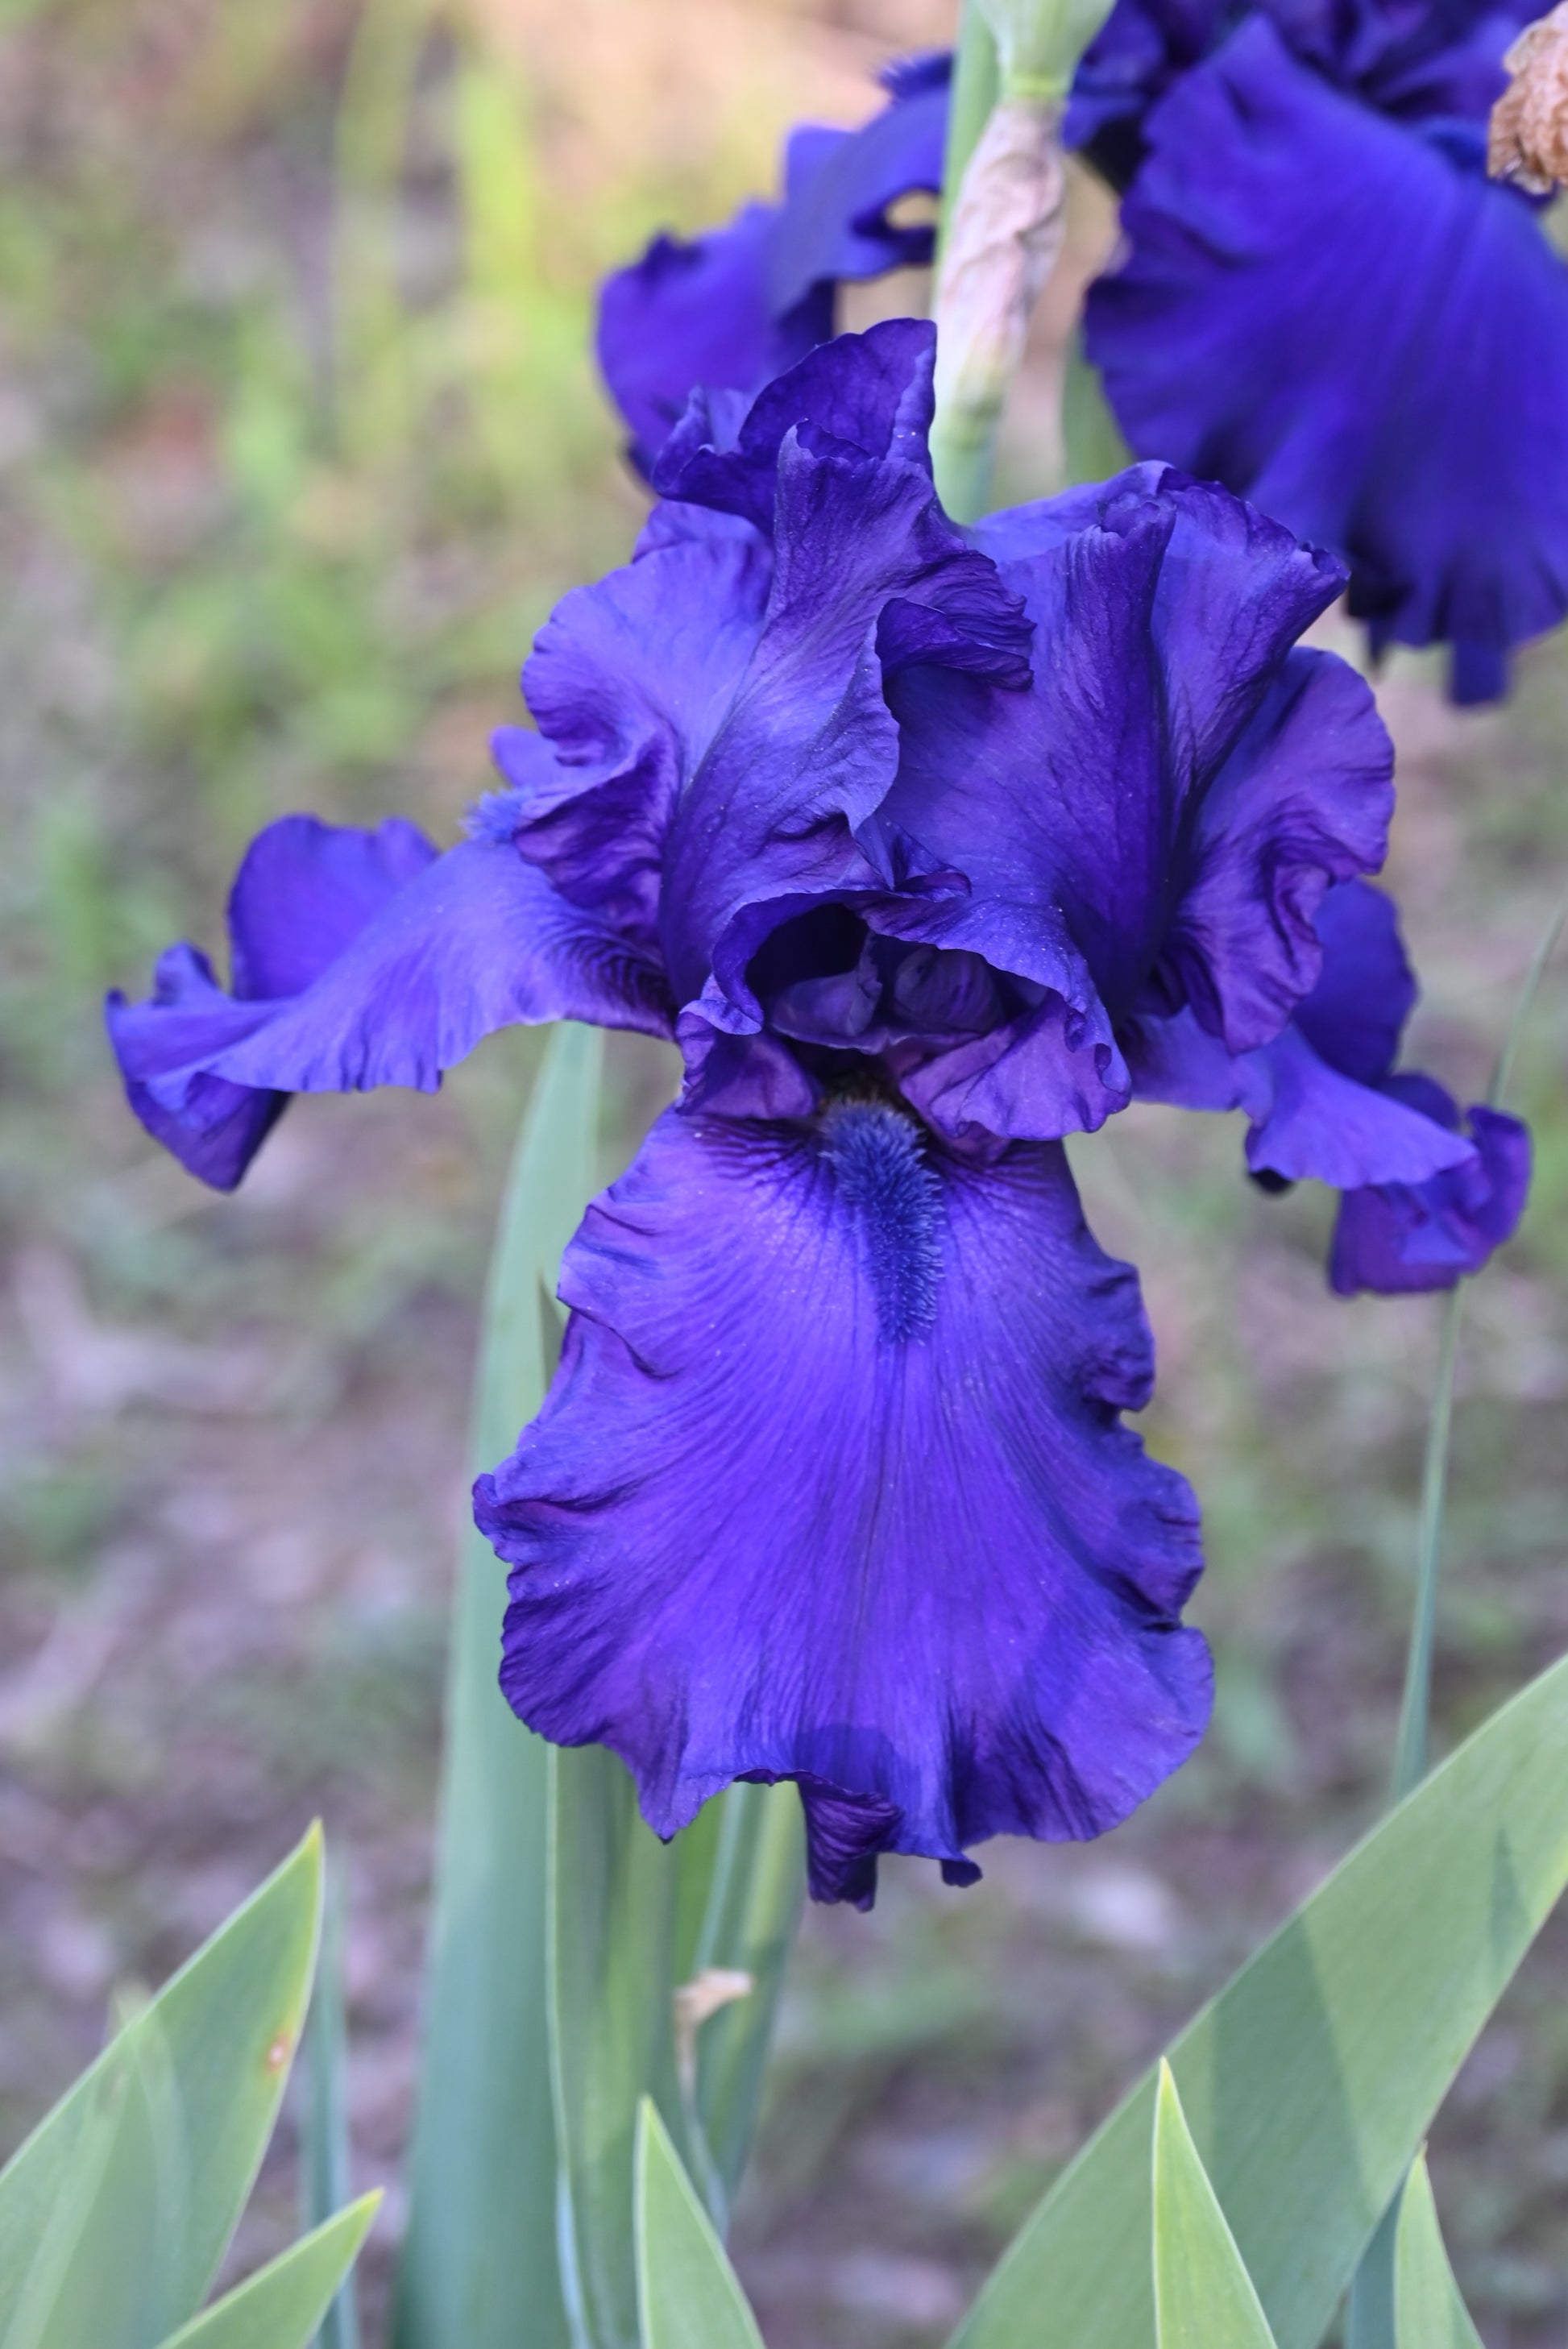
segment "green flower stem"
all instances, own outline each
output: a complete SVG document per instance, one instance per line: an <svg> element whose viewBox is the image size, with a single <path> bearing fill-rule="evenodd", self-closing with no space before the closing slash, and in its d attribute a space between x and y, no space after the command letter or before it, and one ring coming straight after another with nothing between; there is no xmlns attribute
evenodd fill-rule
<svg viewBox="0 0 1568 2349"><path fill-rule="evenodd" d="M960 34L955 59L944 154L938 243L938 265L958 187L999 94L1000 70L996 42L976 0L964 0Z"/></svg>
<svg viewBox="0 0 1568 2349"><path fill-rule="evenodd" d="M1464 1309L1465 1286L1458 1281L1446 1300L1440 1333L1436 1380L1425 1454L1418 1548L1417 1583L1390 1796L1397 1805L1422 1780L1428 1769L1431 1680L1435 1623L1459 1342Z"/></svg>
<svg viewBox="0 0 1568 2349"><path fill-rule="evenodd" d="M1418 1785L1428 1768L1432 1657L1459 1345L1467 1283L1460 1281L1448 1298L1439 1342L1437 1374L1424 1464L1416 1595L1393 1775L1392 1798L1398 1803ZM1500 1108L1513 1071L1528 1019L1542 978L1568 917L1568 895L1565 892L1542 933L1519 989L1486 1096L1491 1106Z"/></svg>

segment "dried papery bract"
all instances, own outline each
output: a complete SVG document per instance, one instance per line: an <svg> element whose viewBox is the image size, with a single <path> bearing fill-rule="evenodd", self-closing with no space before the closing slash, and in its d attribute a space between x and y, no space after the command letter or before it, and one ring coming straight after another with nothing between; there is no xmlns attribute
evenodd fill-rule
<svg viewBox="0 0 1568 2349"><path fill-rule="evenodd" d="M1492 110L1489 129L1488 171L1492 177L1510 180L1532 193L1546 194L1568 181L1568 0L1526 28L1507 52L1504 61L1511 76L1510 85Z"/></svg>
<svg viewBox="0 0 1568 2349"><path fill-rule="evenodd" d="M984 481L973 499L963 492L972 468L986 462L1007 390L1021 359L1030 316L1062 245L1066 186L1060 135L1063 103L1054 96L1006 95L996 105L966 168L954 202L941 262L935 307L938 338L935 386L939 422L936 452L949 507L984 507Z"/></svg>

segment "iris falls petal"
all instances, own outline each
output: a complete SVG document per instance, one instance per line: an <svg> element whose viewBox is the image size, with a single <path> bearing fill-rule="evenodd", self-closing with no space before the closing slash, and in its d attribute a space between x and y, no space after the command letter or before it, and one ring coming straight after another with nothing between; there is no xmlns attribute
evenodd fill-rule
<svg viewBox="0 0 1568 2349"><path fill-rule="evenodd" d="M660 971L632 943L561 898L505 840L470 839L441 856L407 824L367 834L293 816L262 834L247 855L230 902L234 992L221 988L205 957L183 945L161 957L153 1000L135 1006L112 994L107 1021L132 1106L147 1126L192 1173L221 1189L235 1185L290 1094L401 1085L428 1091L490 1031L508 1024L571 1018L667 1034L671 1017Z"/></svg>
<svg viewBox="0 0 1568 2349"><path fill-rule="evenodd" d="M502 1685L525 1722L559 1743L606 1742L628 1762L651 1825L667 1837L735 1777L794 1778L803 1785L817 1896L870 1901L879 1850L927 1854L966 1881L968 1849L1000 1831L1055 1839L1097 1835L1124 1816L1181 1762L1202 1733L1211 1697L1205 1643L1177 1619L1200 1567L1195 1502L1181 1477L1149 1459L1119 1415L1148 1400L1153 1354L1132 1271L1103 1257L1086 1229L1060 1147L1017 1145L983 1168L951 1157L885 1102L843 1099L812 1125L761 1125L665 1113L629 1173L591 1209L566 1257L561 1292L573 1309L558 1383L512 1457L475 1488L478 1521L512 1568Z"/></svg>

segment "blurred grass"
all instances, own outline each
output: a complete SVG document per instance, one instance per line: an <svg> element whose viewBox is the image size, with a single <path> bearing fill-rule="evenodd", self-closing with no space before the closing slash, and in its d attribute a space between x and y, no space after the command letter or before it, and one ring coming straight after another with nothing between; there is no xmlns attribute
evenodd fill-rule
<svg viewBox="0 0 1568 2349"><path fill-rule="evenodd" d="M294 806L356 822L404 810L445 841L477 791L532 631L563 589L622 557L641 512L588 354L593 279L661 223L695 228L773 180L777 138L799 116L857 119L878 57L944 35L947 0L279 0L264 10L193 0L16 0L0 15L0 2132L11 2140L93 2044L112 1976L157 1973L209 1926L318 1806L347 1855L356 2146L366 2183L394 2173L407 2115L448 1563L459 1513L468 1353L496 1190L537 1043L499 1037L432 1103L400 1097L298 1105L235 1200L212 1200L151 1150L120 1107L98 1024L104 986L135 989L171 936L220 947L222 895L250 833ZM1323 1867L1379 1800L1393 1734L1435 1314L1426 1301L1336 1303L1323 1289L1326 1199L1263 1200L1243 1182L1233 1123L1135 1112L1074 1154L1096 1232L1141 1268L1162 1364L1146 1434L1200 1486L1212 1561L1197 1609L1220 1662L1216 1731L1195 1763L1127 1831L1090 1852L1001 1849L966 1898L895 1865L873 1918L815 1916L803 1946L771 2118L738 2239L772 2345L929 2343L984 2261L1132 2069ZM1466 1727L1568 1634L1563 1421L1568 1389L1568 987L1546 985L1519 1072L1539 1152L1527 1230L1474 1295L1461 1377L1438 1663L1439 1738ZM1568 663L1555 642L1533 649L1505 714L1460 719L1443 709L1429 663L1399 662L1379 689L1402 750L1394 879L1428 988L1414 1050L1477 1095L1532 941L1568 871ZM1493 2349L1544 2349L1568 2317L1558 2214L1568 2178L1568 1940L1524 1974L1439 2136L1433 2174L1466 2286ZM1072 266L1051 293L1003 459L1007 496L1046 487L1055 460L1051 407L1073 290L1109 233L1105 204L1077 185ZM656 1049L617 1044L606 1166L624 1160L669 1074Z"/></svg>

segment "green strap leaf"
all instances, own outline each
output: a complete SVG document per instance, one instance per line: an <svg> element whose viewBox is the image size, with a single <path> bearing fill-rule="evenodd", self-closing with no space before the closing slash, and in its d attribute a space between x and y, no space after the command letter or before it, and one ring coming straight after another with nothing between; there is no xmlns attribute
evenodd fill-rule
<svg viewBox="0 0 1568 2349"><path fill-rule="evenodd" d="M556 2163L547 2017L545 1893L548 1749L512 1716L496 1682L505 1575L488 1542L470 1532L464 1546L453 1631L426 2039L394 2336L396 2349L515 2349L520 2310L528 2311L529 2349L565 2349L569 2337L556 2252ZM571 1025L557 1029L547 1049L514 1160L490 1273L474 1414L475 1465L494 1465L541 1405L546 1386L540 1280L553 1291L562 1252L593 1190L603 1041L596 1030Z"/></svg>
<svg viewBox="0 0 1568 2349"><path fill-rule="evenodd" d="M314 1827L289 1859L184 1966L46 2117L0 2176L0 2341L8 2349L63 2349L79 2340L96 2349L146 2348L201 2304L247 2199L275 2121L307 2003L320 1919L321 1835Z"/></svg>
<svg viewBox="0 0 1568 2349"><path fill-rule="evenodd" d="M552 1753L551 2005L564 2281L576 2340L593 2349L637 2349L637 2283L632 2226L634 2135L639 2101L651 2097L662 2112L717 2228L723 2227L754 2128L767 2046L803 1889L803 1827L793 1787L732 1786L666 1847L644 1824L626 1768L603 1747Z"/></svg>
<svg viewBox="0 0 1568 2349"><path fill-rule="evenodd" d="M1444 2245L1424 2154L1413 2165L1399 2204L1395 2249L1395 2337L1398 2349L1482 2349L1481 2342L1462 2301Z"/></svg>
<svg viewBox="0 0 1568 2349"><path fill-rule="evenodd" d="M564 2282L577 2340L596 2349L638 2349L637 2289L632 2223L634 2139L639 2099L651 2094L685 2137L676 2067L673 2009L680 1882L679 1845L663 1846L640 1817L633 1782L616 1755L598 1746L551 1751L550 1996Z"/></svg>
<svg viewBox="0 0 1568 2349"><path fill-rule="evenodd" d="M301 2146L301 2197L304 2225L309 2230L326 2224L350 2199L350 2143L347 2106L346 2045L343 1972L343 1909L341 1882L332 1878L325 1908L321 1957L307 2024L305 2052L309 2092ZM358 2309L351 2265L319 2328L318 2349L359 2349Z"/></svg>
<svg viewBox="0 0 1568 2349"><path fill-rule="evenodd" d="M712 2168L707 2199L717 2223L723 2224L743 2171L757 2126L765 2065L789 1952L801 1912L805 1889L804 1816L794 1786L736 1784L711 1807L719 1814L717 1844L708 1874L703 1926L686 1980L717 1969L748 1976L752 1989L713 2013L697 2034L693 2134Z"/></svg>
<svg viewBox="0 0 1568 2349"><path fill-rule="evenodd" d="M1067 349L1062 398L1062 428L1064 450L1064 487L1107 480L1134 461L1109 404L1101 375L1086 356L1081 325L1074 333Z"/></svg>
<svg viewBox="0 0 1568 2349"><path fill-rule="evenodd" d="M1275 2349L1271 2330L1189 2130L1169 2064L1161 2063L1156 2100L1152 2166L1154 2297L1158 2349Z"/></svg>
<svg viewBox="0 0 1568 2349"><path fill-rule="evenodd" d="M177 2085L158 2018L145 2012L117 2033L111 2060L95 2080L92 2111L43 2240L35 2253L5 2335L5 2349L146 2349L191 2309L178 2269L189 2220L191 2160Z"/></svg>
<svg viewBox="0 0 1568 2349"><path fill-rule="evenodd" d="M638 2111L635 2171L635 2225L637 2297L642 2349L762 2349L761 2337L744 2292L652 2101L644 2097Z"/></svg>
<svg viewBox="0 0 1568 2349"><path fill-rule="evenodd" d="M381 2195L373 2192L341 2211L162 2343L160 2349L305 2349L346 2278L379 2207Z"/></svg>
<svg viewBox="0 0 1568 2349"><path fill-rule="evenodd" d="M1314 2349L1453 2077L1568 1878L1568 1659L1500 1711L1371 1834L1177 2041L1170 2057L1193 2137L1281 2349ZM1039 2310L1049 2308L1056 2333L1102 2349L1150 2349L1155 2338L1151 2277L1126 2249L1150 2235L1149 2146L1156 2087L1151 2075L1124 2101L1028 2220L956 2336L963 2349L1015 2349L1037 2338Z"/></svg>

